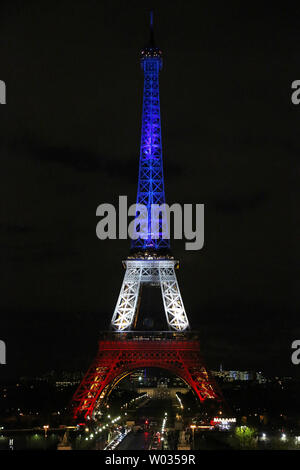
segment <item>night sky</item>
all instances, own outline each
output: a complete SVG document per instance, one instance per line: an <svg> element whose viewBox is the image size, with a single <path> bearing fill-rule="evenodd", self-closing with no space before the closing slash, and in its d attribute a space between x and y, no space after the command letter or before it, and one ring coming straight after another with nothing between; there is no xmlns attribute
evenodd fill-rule
<svg viewBox="0 0 300 470"><path fill-rule="evenodd" d="M0 227L1 256L0 337L7 345L7 365L0 368L0 377L38 374L51 370L85 370L96 353L99 333L108 329L124 274L121 262L129 253L129 241L101 241L96 238L96 207L103 202L117 204L119 195L128 195L130 204L135 202L137 182L143 83L143 76L139 63L139 52L148 40L149 1L2 1L0 9L0 78L7 84L7 105L1 106L0 145L1 212ZM164 66L160 76L161 111L165 181L167 203L205 203L205 247L199 251L184 251L184 241L172 242L173 254L180 260L179 283L192 328L199 331L204 355L209 366L261 370L268 374L299 375L300 366L291 366L291 342L300 337L299 316L298 249L299 231L299 140L300 108L291 103L291 82L300 78L300 35L299 12L253 4L237 8L229 1L218 7L214 2L164 1L154 4L156 41L164 53Z"/></svg>

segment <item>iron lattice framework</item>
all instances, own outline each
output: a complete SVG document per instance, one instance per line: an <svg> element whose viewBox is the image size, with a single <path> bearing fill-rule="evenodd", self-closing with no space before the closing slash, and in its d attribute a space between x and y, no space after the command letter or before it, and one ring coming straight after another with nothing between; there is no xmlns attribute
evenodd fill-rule
<svg viewBox="0 0 300 470"><path fill-rule="evenodd" d="M176 277L175 268L179 264L169 255L170 243L169 238L164 238L169 229L165 225L164 212L152 211L153 205L163 206L165 200L162 153L159 84L159 72L162 67L162 53L154 44L152 27L150 45L141 51L141 63L144 74L144 89L142 122L137 203L147 207L147 220L137 219L136 226L137 234L142 227L142 235L132 241L131 247L138 260L134 261L129 260L125 261L126 271L120 293L111 322L113 329L120 331L129 331L135 326L137 317L137 308L139 304L141 284L149 284L161 287L162 296L168 328L177 331L183 331L189 328L189 324Z"/></svg>
<svg viewBox="0 0 300 470"><path fill-rule="evenodd" d="M84 378L73 399L75 420L84 420L88 417L92 418L96 409L109 393L110 389L122 378L135 369L149 367L158 367L170 371L185 381L195 393L201 402L207 399L220 399L214 382L204 365L200 355L199 342L191 340L161 339L155 339L150 340L142 339L117 341L99 341L98 354Z"/></svg>
<svg viewBox="0 0 300 470"><path fill-rule="evenodd" d="M124 263L126 270L123 282L111 322L111 328L117 331L111 335L117 335L117 339L99 342L98 354L73 397L73 415L75 420L92 418L96 407L101 404L114 386L120 379L135 369L147 367L157 367L166 369L183 379L192 389L200 400L211 399L221 399L221 395L212 381L200 355L199 343L188 339L186 331L190 328L178 284L175 271L179 263L171 256L169 239L163 237L163 222L157 212L156 219L148 217L145 233L132 241L131 254ZM162 66L162 55L160 50L154 46L152 24L151 19L151 38L149 46L142 51L141 62L144 73L144 94L137 203L146 206L150 215L152 204L161 205L165 203L162 155L159 86L159 71ZM132 332L136 324L142 284L160 287L169 331L167 338L162 338L161 332L152 332L152 336L146 340L136 332ZM136 224L137 231L141 228Z"/></svg>
<svg viewBox="0 0 300 470"><path fill-rule="evenodd" d="M142 284L150 284L153 286L160 286L168 327L179 332L187 329L189 325L187 316L184 307L175 273L175 269L177 262L173 260L125 260L126 268L126 272L114 313L112 319L112 324L113 328L119 331L128 331L136 324L137 316L137 306L139 302L140 292L140 288Z"/></svg>
<svg viewBox="0 0 300 470"><path fill-rule="evenodd" d="M170 249L170 244L169 238L163 238L167 232L167 226L163 232L163 214L157 213L150 216L153 205L161 206L165 201L162 153L161 126L160 107L159 84L159 72L162 67L162 52L152 44L141 51L141 64L144 74L144 88L140 153L137 204L141 204L147 207L148 218L141 223L136 225L137 235L143 224L143 234L133 241L131 246L133 250L153 250Z"/></svg>

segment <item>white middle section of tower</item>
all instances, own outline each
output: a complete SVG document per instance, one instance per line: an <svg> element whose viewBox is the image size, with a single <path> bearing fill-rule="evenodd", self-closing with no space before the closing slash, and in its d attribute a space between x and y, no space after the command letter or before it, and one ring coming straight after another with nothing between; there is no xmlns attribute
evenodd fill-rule
<svg viewBox="0 0 300 470"><path fill-rule="evenodd" d="M175 270L176 260L125 260L126 270L119 296L112 319L112 327L118 331L130 331L135 324L141 284L149 284L153 286L160 286L167 322L169 329L177 331L183 331L187 329L189 325L178 284Z"/></svg>

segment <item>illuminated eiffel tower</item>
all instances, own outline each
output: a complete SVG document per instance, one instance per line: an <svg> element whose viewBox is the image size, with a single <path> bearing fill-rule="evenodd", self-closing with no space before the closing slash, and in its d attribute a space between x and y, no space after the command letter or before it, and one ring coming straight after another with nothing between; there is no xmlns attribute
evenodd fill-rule
<svg viewBox="0 0 300 470"><path fill-rule="evenodd" d="M159 87L159 73L162 68L162 51L154 44L153 25L153 13L151 12L149 44L141 52L141 65L144 75L144 85L142 123L140 152L137 203L146 206L149 216L145 222L147 226L143 228L143 235L132 241L131 250L131 256L125 261L126 269L124 279L112 320L112 327L118 331L127 331L136 325L141 285L150 284L161 288L162 296L168 327L176 331L184 331L190 326L187 318L174 269L178 266L178 261L174 260L170 253L170 238L164 238L163 227L163 217L159 214L154 218L154 212L150 209L155 204L160 206L165 203L162 150L160 104Z"/></svg>
<svg viewBox="0 0 300 470"><path fill-rule="evenodd" d="M178 263L171 254L169 238L164 237L162 216L158 214L156 218L148 217L142 232L139 226L136 227L137 238L132 241L130 254L123 263L126 269L119 297L111 321L111 332L106 338L99 341L98 353L73 398L73 415L75 420L91 418L95 416L95 411L107 397L115 385L124 377L134 370L149 367L157 367L165 369L182 378L192 389L200 400L211 399L222 399L201 358L199 342L190 338L188 321L175 273ZM162 51L154 44L153 27L153 15L151 12L150 29L150 42L141 52L141 65L144 75L144 89L137 203L146 206L150 215L152 204L165 204L162 151L159 82L159 74L162 68ZM141 294L141 286L146 285L160 288L168 327L168 332L136 332L136 326Z"/></svg>

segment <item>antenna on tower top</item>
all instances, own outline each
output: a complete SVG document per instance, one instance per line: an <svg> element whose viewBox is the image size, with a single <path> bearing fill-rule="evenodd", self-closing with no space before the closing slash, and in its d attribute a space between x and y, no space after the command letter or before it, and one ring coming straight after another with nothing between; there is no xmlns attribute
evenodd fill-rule
<svg viewBox="0 0 300 470"><path fill-rule="evenodd" d="M153 10L154 9L150 10L150 46L154 47L154 36L153 25L153 21L154 15Z"/></svg>
<svg viewBox="0 0 300 470"><path fill-rule="evenodd" d="M150 25L153 30L153 10L150 10Z"/></svg>
<svg viewBox="0 0 300 470"><path fill-rule="evenodd" d="M152 8L150 11L150 36L148 41L145 46L141 51L141 62L142 70L144 67L144 60L146 59L155 58L159 60L159 66L161 71L162 65L162 52L157 46L155 43L154 36L154 12Z"/></svg>

